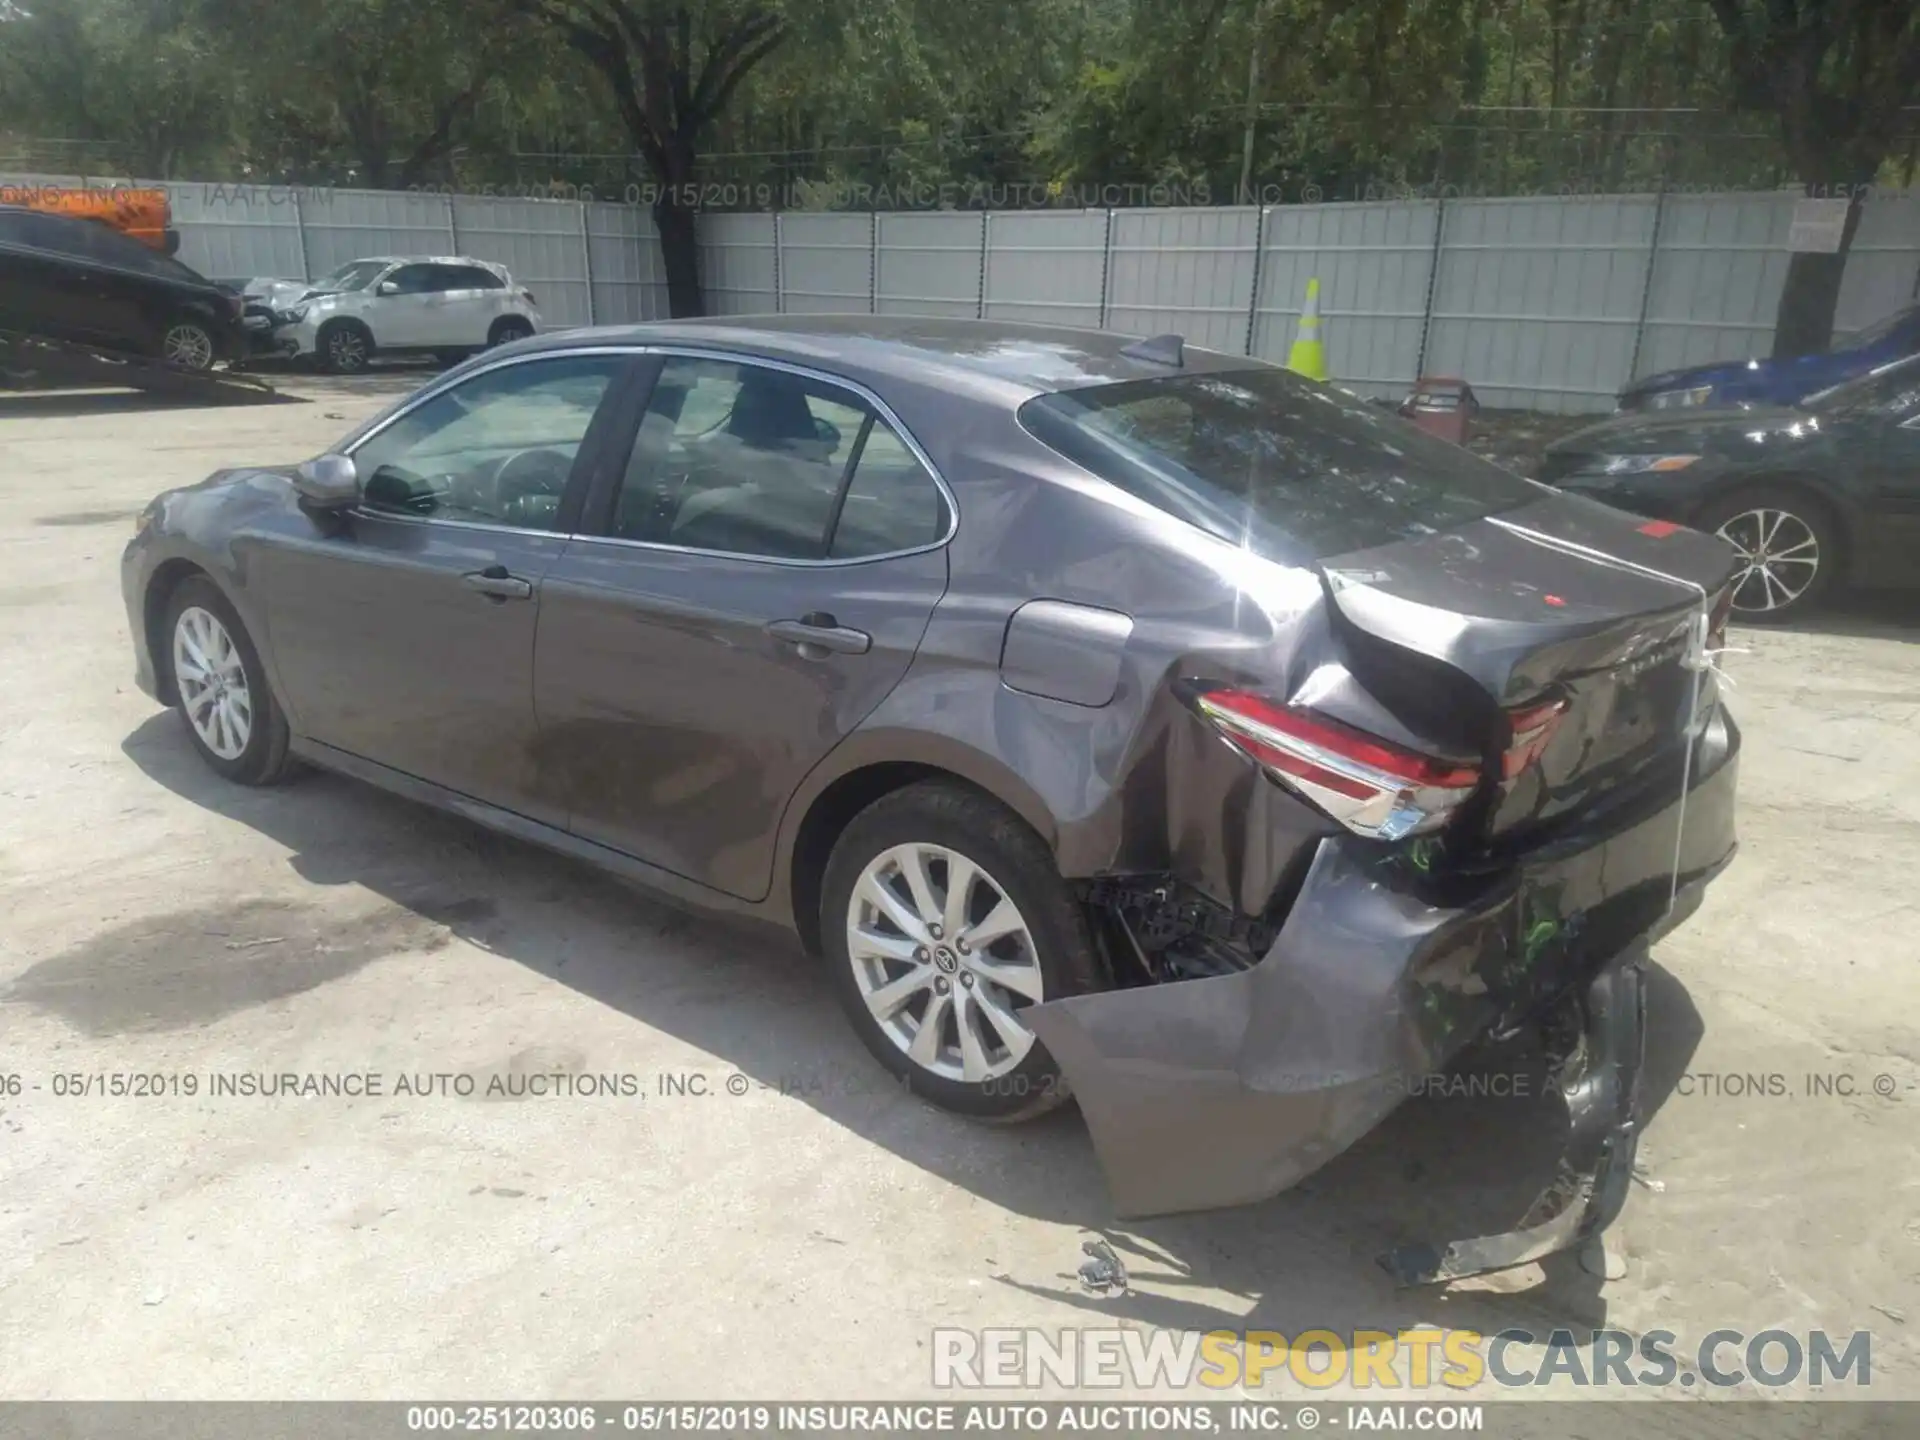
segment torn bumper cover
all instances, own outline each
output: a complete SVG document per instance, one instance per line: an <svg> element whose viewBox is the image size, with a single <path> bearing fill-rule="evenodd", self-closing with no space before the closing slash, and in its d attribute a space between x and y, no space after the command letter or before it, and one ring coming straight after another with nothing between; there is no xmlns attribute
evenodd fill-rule
<svg viewBox="0 0 1920 1440"><path fill-rule="evenodd" d="M1505 869L1439 894L1429 878L1342 837L1323 842L1276 941L1258 964L1242 973L1066 998L1028 1012L1081 1106L1119 1215L1133 1217L1236 1205L1270 1197L1310 1175L1373 1128L1415 1088L1483 1034L1511 1032L1575 999L1588 1011L1584 1057L1591 1069L1565 1075L1575 1133L1567 1162L1591 1167L1566 1187L1575 1218L1548 1248L1559 1249L1596 1228L1586 1221L1609 1202L1616 1211L1626 1172L1596 1177L1599 1157L1619 1154L1615 1133L1632 1130L1632 1083L1616 1064L1626 1055L1637 1072L1641 1004L1636 965L1645 948L1697 906L1705 885L1733 854L1738 731L1722 711L1698 739L1687 794L1622 819L1602 834L1532 850ZM1404 1256L1403 1278L1438 1278L1479 1257Z"/></svg>

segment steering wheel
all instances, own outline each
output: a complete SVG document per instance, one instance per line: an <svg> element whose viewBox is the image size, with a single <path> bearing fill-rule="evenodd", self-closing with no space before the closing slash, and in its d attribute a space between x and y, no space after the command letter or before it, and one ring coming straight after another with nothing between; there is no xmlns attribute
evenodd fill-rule
<svg viewBox="0 0 1920 1440"><path fill-rule="evenodd" d="M573 465L573 458L553 448L532 448L511 454L496 467L493 478L495 513L511 523L534 522L542 529L556 512Z"/></svg>

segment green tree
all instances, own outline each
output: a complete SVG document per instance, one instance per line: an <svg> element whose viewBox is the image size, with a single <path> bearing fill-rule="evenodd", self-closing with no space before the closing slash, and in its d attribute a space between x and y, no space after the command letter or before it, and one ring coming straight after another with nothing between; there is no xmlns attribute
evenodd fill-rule
<svg viewBox="0 0 1920 1440"><path fill-rule="evenodd" d="M672 315L697 315L703 311L695 222L699 201L697 161L702 140L717 118L725 112L742 80L788 38L788 18L784 7L771 0L711 0L697 8L680 0L517 0L517 10L554 28L601 77L631 145L644 162L658 191L652 209L658 229Z"/></svg>
<svg viewBox="0 0 1920 1440"><path fill-rule="evenodd" d="M43 136L53 130L60 139L84 142L86 150L141 178L168 179L224 153L232 118L222 50L201 20L198 0L35 0L31 7L15 6L0 25L0 113L10 125Z"/></svg>
<svg viewBox="0 0 1920 1440"><path fill-rule="evenodd" d="M322 0L294 5L285 0L203 0L208 20L234 52L234 76L245 97L247 147L263 170L304 178L344 179L376 188L409 188L434 180L452 180L455 150L474 126L483 102L510 94L510 81L533 79L539 33L503 0Z"/></svg>
<svg viewBox="0 0 1920 1440"><path fill-rule="evenodd" d="M1791 356L1825 349L1831 342L1833 319L1847 256L1859 223L1864 195L1884 164L1898 157L1901 112L1920 95L1920 5L1880 0L1708 0L1723 32L1737 101L1743 108L1776 117L1780 138L1796 176L1810 196L1847 196L1850 200L1838 253L1799 253L1792 257L1777 316L1773 354Z"/></svg>

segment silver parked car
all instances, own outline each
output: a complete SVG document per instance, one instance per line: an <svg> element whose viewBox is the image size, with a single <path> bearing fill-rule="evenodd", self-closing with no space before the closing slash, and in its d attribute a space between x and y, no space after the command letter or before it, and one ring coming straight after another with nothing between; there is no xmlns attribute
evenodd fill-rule
<svg viewBox="0 0 1920 1440"><path fill-rule="evenodd" d="M257 350L293 358L313 357L331 372L350 373L364 369L376 354L433 354L450 363L476 351L531 336L541 328L533 293L516 283L503 266L466 257L371 257L349 262L318 282L259 279L246 285L248 320Z"/></svg>

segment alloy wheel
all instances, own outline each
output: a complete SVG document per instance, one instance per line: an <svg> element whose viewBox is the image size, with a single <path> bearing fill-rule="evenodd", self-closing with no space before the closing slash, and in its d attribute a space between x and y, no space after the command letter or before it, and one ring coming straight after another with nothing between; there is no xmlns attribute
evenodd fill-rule
<svg viewBox="0 0 1920 1440"><path fill-rule="evenodd" d="M175 626L172 669L184 712L195 733L213 754L223 760L236 761L246 750L253 728L254 708L242 658L229 632L217 616L204 609L193 605L181 611Z"/></svg>
<svg viewBox="0 0 1920 1440"><path fill-rule="evenodd" d="M1733 606L1738 612L1761 613L1783 610L1804 596L1818 575L1821 558L1818 537L1806 521L1788 510L1766 507L1739 512L1722 523L1716 532L1738 550L1743 568L1735 577Z"/></svg>
<svg viewBox="0 0 1920 1440"><path fill-rule="evenodd" d="M348 328L340 328L331 333L328 338L328 360L335 369L345 372L356 371L364 367L367 357L367 348L364 340L358 331Z"/></svg>
<svg viewBox="0 0 1920 1440"><path fill-rule="evenodd" d="M1005 887L972 860L949 847L923 843L894 846L869 861L852 890L846 923L849 958L860 995L887 1038L920 1068L945 1079L976 1083L998 1078L1022 1063L1035 1041L1021 1014L1022 1008L1045 1000L1044 981L1032 932Z"/></svg>
<svg viewBox="0 0 1920 1440"><path fill-rule="evenodd" d="M165 333L162 343L162 356L165 363L175 368L190 371L203 371L211 368L214 357L211 337L201 326L183 323L172 326Z"/></svg>

